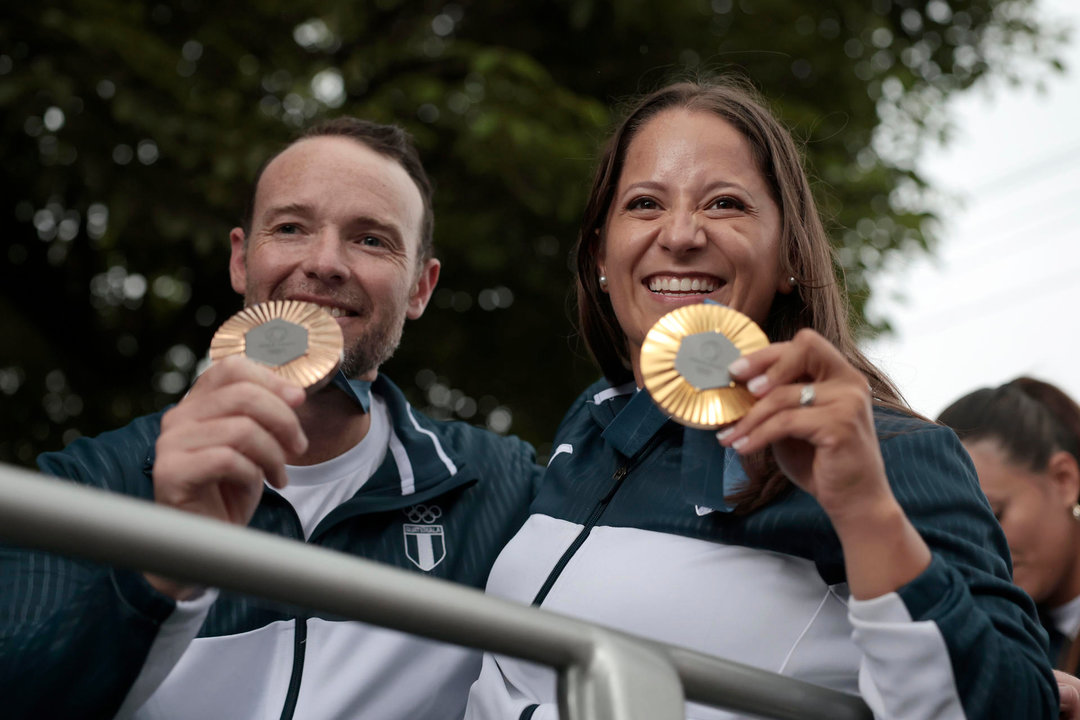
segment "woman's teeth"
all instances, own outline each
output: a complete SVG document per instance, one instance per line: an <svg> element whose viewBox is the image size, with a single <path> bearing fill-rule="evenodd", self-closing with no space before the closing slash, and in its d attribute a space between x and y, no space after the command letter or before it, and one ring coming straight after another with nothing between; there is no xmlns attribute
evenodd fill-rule
<svg viewBox="0 0 1080 720"><path fill-rule="evenodd" d="M715 291L718 285L714 280L703 278L652 278L648 284L648 288L653 292L707 293Z"/></svg>

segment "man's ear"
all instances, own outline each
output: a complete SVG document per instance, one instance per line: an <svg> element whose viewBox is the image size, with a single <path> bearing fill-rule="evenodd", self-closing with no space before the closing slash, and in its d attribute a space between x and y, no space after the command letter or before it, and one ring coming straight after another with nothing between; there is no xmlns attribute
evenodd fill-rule
<svg viewBox="0 0 1080 720"><path fill-rule="evenodd" d="M246 293L246 237L242 228L236 227L230 232L231 254L229 266L231 282L234 291L241 295Z"/></svg>
<svg viewBox="0 0 1080 720"><path fill-rule="evenodd" d="M441 265L440 261L434 258L430 258L424 262L418 274L414 287L410 296L407 311L407 317L414 320L421 317L429 301L437 283L439 277Z"/></svg>

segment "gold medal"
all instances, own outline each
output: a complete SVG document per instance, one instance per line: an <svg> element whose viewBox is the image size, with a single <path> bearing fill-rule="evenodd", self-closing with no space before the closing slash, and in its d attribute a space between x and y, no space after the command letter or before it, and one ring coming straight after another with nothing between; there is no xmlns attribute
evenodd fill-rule
<svg viewBox="0 0 1080 720"><path fill-rule="evenodd" d="M640 366L645 386L657 405L679 422L693 428L714 429L743 417L756 399L744 386L728 377L727 367L742 355L765 347L770 343L761 328L748 317L726 306L715 304L700 304L681 307L663 316L648 332L641 349Z"/></svg>
<svg viewBox="0 0 1080 720"><path fill-rule="evenodd" d="M211 341L209 354L212 362L231 355L241 354L268 367L283 378L310 391L318 387L336 371L343 359L343 336L340 328L332 316L316 304L293 300L287 301L271 301L250 306L229 318L216 332Z"/></svg>

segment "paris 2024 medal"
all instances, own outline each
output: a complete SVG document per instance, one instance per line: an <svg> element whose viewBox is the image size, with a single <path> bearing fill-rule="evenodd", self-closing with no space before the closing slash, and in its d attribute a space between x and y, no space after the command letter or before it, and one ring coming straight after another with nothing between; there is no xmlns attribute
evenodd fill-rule
<svg viewBox="0 0 1080 720"><path fill-rule="evenodd" d="M236 354L241 354L268 367L281 377L312 392L327 382L343 361L343 336L340 328L332 316L318 305L301 301L287 300L265 302L247 307L230 318L217 330L211 341L209 355L212 362Z"/></svg>
<svg viewBox="0 0 1080 720"><path fill-rule="evenodd" d="M648 332L641 348L640 365L645 387L659 407L682 424L699 429L714 429L733 422L743 416L756 401L745 385L732 380L727 371L728 365L743 355L769 345L768 337L752 319L721 304L705 303L677 308L660 318Z"/></svg>

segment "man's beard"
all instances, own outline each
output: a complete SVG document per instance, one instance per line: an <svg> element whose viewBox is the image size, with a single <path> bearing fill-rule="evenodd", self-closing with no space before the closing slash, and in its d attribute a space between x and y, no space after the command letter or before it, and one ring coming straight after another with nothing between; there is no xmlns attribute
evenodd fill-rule
<svg viewBox="0 0 1080 720"><path fill-rule="evenodd" d="M401 317L373 317L371 326L365 329L352 345L345 349L341 370L349 379L355 379L370 371L378 368L392 357L401 339L405 317Z"/></svg>
<svg viewBox="0 0 1080 720"><path fill-rule="evenodd" d="M348 379L356 379L370 371L375 370L391 358L400 343L406 316L406 308L403 306L385 315L379 315L369 303L353 296L339 298L346 306L356 308L366 308L359 313L366 316L369 322L352 345L344 348L344 356L340 369ZM322 287L315 286L292 289L291 295L303 291L311 295L332 297L334 293L329 293ZM245 306L258 302L254 290L249 283L245 297ZM270 299L284 300L289 296L283 288L271 294Z"/></svg>

